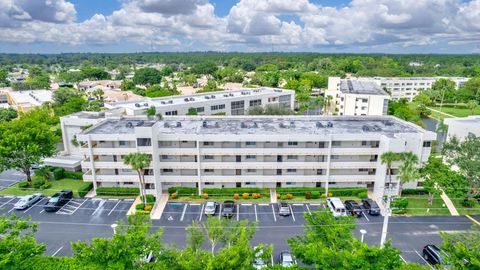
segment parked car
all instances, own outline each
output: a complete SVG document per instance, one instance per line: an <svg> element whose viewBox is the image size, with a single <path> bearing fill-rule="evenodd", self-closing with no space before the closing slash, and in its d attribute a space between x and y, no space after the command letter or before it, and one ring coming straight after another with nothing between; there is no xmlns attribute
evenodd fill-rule
<svg viewBox="0 0 480 270"><path fill-rule="evenodd" d="M280 265L285 266L283 267L288 267L296 265L296 262L292 254L288 251L282 251L280 254L280 259L279 261Z"/></svg>
<svg viewBox="0 0 480 270"><path fill-rule="evenodd" d="M266 262L261 258L263 254L263 250L261 248L255 255L255 257L253 263L253 267L256 269L263 269L267 267L267 262ZM256 248L258 247L254 247L254 250L258 249Z"/></svg>
<svg viewBox="0 0 480 270"><path fill-rule="evenodd" d="M431 264L445 264L445 257L449 255L436 246L432 244L431 244L424 246L422 254L424 259Z"/></svg>
<svg viewBox="0 0 480 270"><path fill-rule="evenodd" d="M205 205L205 209L204 210L205 215L215 215L218 206L217 202L211 201L207 201Z"/></svg>
<svg viewBox="0 0 480 270"><path fill-rule="evenodd" d="M44 210L47 212L55 212L57 211L63 206L67 203L73 198L73 194L72 190L62 190L62 191L55 193L44 206Z"/></svg>
<svg viewBox="0 0 480 270"><path fill-rule="evenodd" d="M14 209L19 210L24 210L30 207L39 201L43 198L43 195L40 193L34 193L36 194L28 195L23 197L14 205Z"/></svg>
<svg viewBox="0 0 480 270"><path fill-rule="evenodd" d="M235 209L235 205L234 201L229 200L225 200L223 204L222 215L223 217L227 217L229 218L233 216L234 214Z"/></svg>
<svg viewBox="0 0 480 270"><path fill-rule="evenodd" d="M291 213L288 203L284 202L280 202L279 205L279 215L282 216L289 216Z"/></svg>
<svg viewBox="0 0 480 270"><path fill-rule="evenodd" d="M367 213L373 216L381 215L380 214L380 209L376 202L372 200L367 198L368 199L362 199L363 208L364 208Z"/></svg>
<svg viewBox="0 0 480 270"><path fill-rule="evenodd" d="M346 200L344 204L345 204L346 211L352 215L359 217L361 217L363 212L363 209L356 201L352 200Z"/></svg>
<svg viewBox="0 0 480 270"><path fill-rule="evenodd" d="M326 198L327 204L327 205L331 211L334 217L345 216L347 215L345 206L343 204L339 198L336 197Z"/></svg>

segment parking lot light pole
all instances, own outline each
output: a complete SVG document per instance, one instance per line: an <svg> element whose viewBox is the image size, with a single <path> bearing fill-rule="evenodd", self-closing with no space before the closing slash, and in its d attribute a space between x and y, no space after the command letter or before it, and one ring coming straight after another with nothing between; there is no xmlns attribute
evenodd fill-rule
<svg viewBox="0 0 480 270"><path fill-rule="evenodd" d="M118 224L115 223L111 225L112 230L113 228L113 233L116 234L116 229L118 225Z"/></svg>
<svg viewBox="0 0 480 270"><path fill-rule="evenodd" d="M391 211L390 207L391 199L391 184L389 184L388 188L384 190L387 191L388 191L386 202L385 210L384 219L382 230L381 240L380 243L380 247L383 248L385 243L388 230L388 224L389 216Z"/></svg>
<svg viewBox="0 0 480 270"><path fill-rule="evenodd" d="M364 237L367 232L365 229L360 229L361 236L361 240L362 244L364 241Z"/></svg>

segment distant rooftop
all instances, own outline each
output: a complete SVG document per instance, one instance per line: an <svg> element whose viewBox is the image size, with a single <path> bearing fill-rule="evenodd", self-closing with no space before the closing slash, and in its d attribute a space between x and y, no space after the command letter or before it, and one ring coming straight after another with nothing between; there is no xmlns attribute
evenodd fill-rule
<svg viewBox="0 0 480 270"><path fill-rule="evenodd" d="M475 116L470 116L462 118L448 118L448 122L455 122L463 124L467 124L478 125L480 126L480 115L473 115Z"/></svg>
<svg viewBox="0 0 480 270"><path fill-rule="evenodd" d="M28 103L33 106L39 106L46 102L52 101L52 91L48 90L29 90L25 91L12 91L8 93L11 97L16 103L24 105Z"/></svg>
<svg viewBox="0 0 480 270"><path fill-rule="evenodd" d="M356 94L377 95L388 95L376 82L372 81L361 80L351 79L343 79L340 83L340 90L342 93L349 94Z"/></svg>
<svg viewBox="0 0 480 270"><path fill-rule="evenodd" d="M446 77L441 76L437 77L374 77L375 79L388 80L431 80L433 81L442 78L453 80L467 80L470 78L462 77Z"/></svg>
<svg viewBox="0 0 480 270"><path fill-rule="evenodd" d="M211 100L221 100L230 99L243 96L254 95L261 95L275 93L280 93L291 94L294 92L292 90L288 90L271 88L263 88L249 88L237 90L227 91L212 92L189 95L183 95L173 96L158 98L148 98L144 100L138 101L130 101L124 102L108 103L109 107L121 107L133 109L147 108L153 106L157 107L184 104L189 104L197 102L203 102Z"/></svg>
<svg viewBox="0 0 480 270"><path fill-rule="evenodd" d="M240 116L219 117L211 116L207 117L185 116L177 117L166 117L160 121L143 121L136 119L125 119L107 120L83 132L83 134L131 134L135 133L135 127L150 127L158 123L159 134L220 134L224 135L233 134L263 134L267 135L272 134L319 134L323 135L334 134L383 134L389 136L398 133L421 133L426 131L414 125L389 116L358 116L354 117L340 116L325 117L319 116L284 116L286 117L274 116L269 117L261 116L250 117Z"/></svg>

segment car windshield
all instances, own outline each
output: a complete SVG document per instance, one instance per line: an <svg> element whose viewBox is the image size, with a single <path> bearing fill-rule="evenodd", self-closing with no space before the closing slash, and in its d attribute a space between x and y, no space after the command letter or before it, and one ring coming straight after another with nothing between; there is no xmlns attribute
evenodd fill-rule
<svg viewBox="0 0 480 270"><path fill-rule="evenodd" d="M25 204L28 200L28 199L24 197L25 198L22 198L16 203L20 205L21 204Z"/></svg>
<svg viewBox="0 0 480 270"><path fill-rule="evenodd" d="M264 261L260 258L256 258L254 261L255 264L258 265L266 265Z"/></svg>
<svg viewBox="0 0 480 270"><path fill-rule="evenodd" d="M206 205L206 209L208 209L209 210L214 208L214 203L208 202Z"/></svg>
<svg viewBox="0 0 480 270"><path fill-rule="evenodd" d="M50 202L58 202L59 200L59 196L54 196L56 197L52 197L49 201Z"/></svg>
<svg viewBox="0 0 480 270"><path fill-rule="evenodd" d="M290 254L285 254L283 257L283 262L287 264L291 264L293 260Z"/></svg>

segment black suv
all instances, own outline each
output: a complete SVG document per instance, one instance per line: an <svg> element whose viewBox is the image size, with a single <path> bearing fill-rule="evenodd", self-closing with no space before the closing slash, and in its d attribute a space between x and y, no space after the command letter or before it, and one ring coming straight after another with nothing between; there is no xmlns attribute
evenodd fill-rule
<svg viewBox="0 0 480 270"><path fill-rule="evenodd" d="M363 212L363 209L356 201L352 200L346 200L344 204L347 211L349 213L352 215L359 217L361 217Z"/></svg>
<svg viewBox="0 0 480 270"><path fill-rule="evenodd" d="M370 199L362 199L363 208L364 208L367 213L373 216L381 215L380 214L380 209L376 202Z"/></svg>
<svg viewBox="0 0 480 270"><path fill-rule="evenodd" d="M222 216L225 217L231 218L234 214L235 209L235 205L234 201L228 200L227 200L223 202Z"/></svg>
<svg viewBox="0 0 480 270"><path fill-rule="evenodd" d="M431 264L445 264L445 262L444 257L448 255L436 246L431 244L425 246L422 253L424 259Z"/></svg>
<svg viewBox="0 0 480 270"><path fill-rule="evenodd" d="M58 192L52 196L49 200L44 206L44 210L47 212L55 212L57 211L63 206L67 203L73 198L73 194L72 190L63 190L59 192Z"/></svg>

